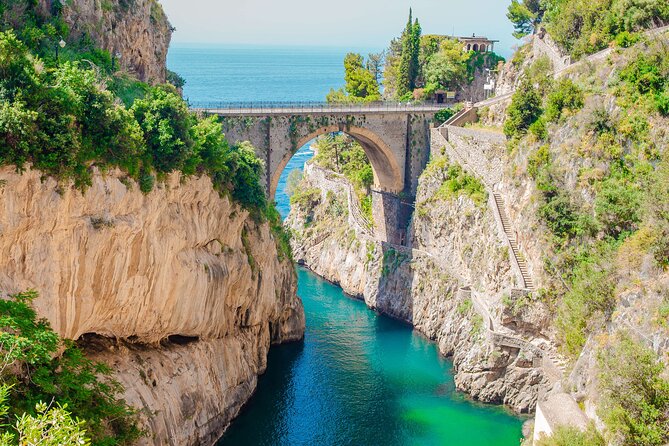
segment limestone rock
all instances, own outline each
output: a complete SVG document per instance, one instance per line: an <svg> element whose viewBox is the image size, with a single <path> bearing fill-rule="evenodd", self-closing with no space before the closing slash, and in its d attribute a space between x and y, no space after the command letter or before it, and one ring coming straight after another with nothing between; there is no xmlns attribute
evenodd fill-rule
<svg viewBox="0 0 669 446"><path fill-rule="evenodd" d="M460 292L460 287L469 286L485 297L492 311L500 312L503 291L514 287L515 279L506 248L499 235L492 211L463 196L449 200L432 199L442 182L439 174L422 176L418 187L417 208L411 228L412 249L398 247L378 242L364 235L349 223L347 216L335 213L332 209L342 209L348 195L337 192L336 180L312 174L307 168L303 187L320 189L323 193L318 203L311 209L293 208L287 222L295 234L293 241L295 258L329 281L340 284L347 293L364 299L368 306L392 317L407 321L423 334L438 344L441 353L453 358L456 387L481 401L508 405L516 411L526 413L534 410L540 385L544 379L542 371L534 367L531 355L524 351L493 345L488 337L486 324L472 307L472 301ZM339 184L339 190L345 191L346 184ZM305 225L308 215L313 223Z"/></svg>
<svg viewBox="0 0 669 446"><path fill-rule="evenodd" d="M128 400L151 413L146 418L152 437L144 442L159 444L200 444L218 436L255 389L257 375L264 371L269 344L301 339L305 322L301 301L296 297L296 274L289 261L279 261L273 237L267 224L256 224L242 208L216 193L208 177L184 178L174 173L145 196L137 186L118 172L94 173L92 185L84 194L31 170L18 175L12 167L0 168L0 289L7 294L33 288L41 294L34 304L40 316L46 317L59 334L72 340L91 334L133 342L133 346L98 352L94 355L112 364L118 380L125 384ZM187 340L183 345L164 347L168 339ZM144 380L137 364L143 364Z"/></svg>
<svg viewBox="0 0 669 446"><path fill-rule="evenodd" d="M114 56L118 53L121 57L115 61L134 74L141 80L154 83L166 82L166 61L168 49L171 38L172 28L158 0L71 0L61 2L63 6L62 17L69 26L71 32L69 39L73 41L83 37L87 37ZM52 0L40 0L40 9L43 14L49 14L52 9Z"/></svg>

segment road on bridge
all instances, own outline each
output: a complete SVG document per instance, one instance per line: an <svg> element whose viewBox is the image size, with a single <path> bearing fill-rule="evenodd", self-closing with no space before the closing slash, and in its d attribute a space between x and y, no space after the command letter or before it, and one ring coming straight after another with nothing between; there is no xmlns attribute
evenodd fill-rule
<svg viewBox="0 0 669 446"><path fill-rule="evenodd" d="M225 116L258 116L312 114L341 114L358 113L372 114L395 113L412 113L435 112L452 106L448 104L422 103L382 103L360 104L333 104L314 102L316 103L227 103L193 104L192 110Z"/></svg>

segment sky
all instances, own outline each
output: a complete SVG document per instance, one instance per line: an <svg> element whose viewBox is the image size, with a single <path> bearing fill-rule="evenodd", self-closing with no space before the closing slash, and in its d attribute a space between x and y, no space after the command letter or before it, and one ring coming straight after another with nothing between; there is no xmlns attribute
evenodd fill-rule
<svg viewBox="0 0 669 446"><path fill-rule="evenodd" d="M512 27L506 17L506 9L511 0L351 0L181 0L160 0L175 30L173 44L203 43L235 45L323 46L382 49L386 47L391 39L400 34L406 23L409 8L413 7L414 17L418 18L425 34L454 34L464 36L475 34L500 41L494 51L508 58L517 42L511 35Z"/></svg>

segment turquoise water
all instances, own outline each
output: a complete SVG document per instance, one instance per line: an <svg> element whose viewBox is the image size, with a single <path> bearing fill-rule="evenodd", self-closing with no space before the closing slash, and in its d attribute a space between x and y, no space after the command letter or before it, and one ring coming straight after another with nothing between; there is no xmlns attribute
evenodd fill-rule
<svg viewBox="0 0 669 446"><path fill-rule="evenodd" d="M220 441L218 446L419 446L446 445L461 446L512 446L520 444L522 421L501 408L476 404L455 392L450 362L439 355L436 346L412 331L411 327L372 312L362 302L346 297L340 288L324 281L303 269L298 269L298 292L304 303L307 321L307 328L304 342L273 347L269 353L267 373L259 379L257 392ZM342 60L346 50L264 49L177 46L170 50L169 66L187 79L185 94L193 101L322 100L331 86L340 86L343 76ZM282 175L276 197L278 210L285 217L289 211L289 201L284 191L287 174L294 169L300 169L313 154L307 145L293 157Z"/></svg>
<svg viewBox="0 0 669 446"><path fill-rule="evenodd" d="M218 446L382 445L386 446L401 445L467 445L472 446L519 445L521 422L500 408L471 403L454 390L450 362L440 357L434 344L415 334L410 327L394 320L376 315L361 302L344 296L340 288L325 282L306 270L298 269L299 294L303 299L307 320L307 331L304 343L273 347L269 355L267 373L260 378L257 393L220 442Z"/></svg>

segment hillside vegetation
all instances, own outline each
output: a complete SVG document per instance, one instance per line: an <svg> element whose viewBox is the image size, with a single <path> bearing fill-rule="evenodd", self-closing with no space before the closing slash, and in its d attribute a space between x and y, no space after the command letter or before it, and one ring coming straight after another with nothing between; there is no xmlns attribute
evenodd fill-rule
<svg viewBox="0 0 669 446"><path fill-rule="evenodd" d="M521 37L542 26L546 29L557 43L568 53L577 58L605 48L614 42L627 47L640 39L639 32L651 28L669 24L669 3L664 0L513 0L509 8L508 17L514 24L516 30L515 35Z"/></svg>
<svg viewBox="0 0 669 446"><path fill-rule="evenodd" d="M580 65L570 76L554 80L548 58L536 58L524 70L506 116L504 131L509 139L509 154L518 178L529 178L534 185L533 214L527 219L545 234L543 259L544 287L534 294L554 310L559 343L564 353L576 361L585 349L597 348L598 414L607 426L604 435L611 445L662 445L669 441L669 382L663 376L665 350L646 342L652 337L666 338L668 296L665 279L669 262L669 132L669 48L666 35L654 38L635 33L633 41L611 55L607 62ZM536 24L542 22L558 42L577 56L598 50L626 33L666 22L666 2L558 2L535 3L525 2ZM617 317L630 293L650 300L643 312L644 327L623 326ZM549 444L601 444L577 433L561 430ZM658 308L649 303L656 294L665 302Z"/></svg>

